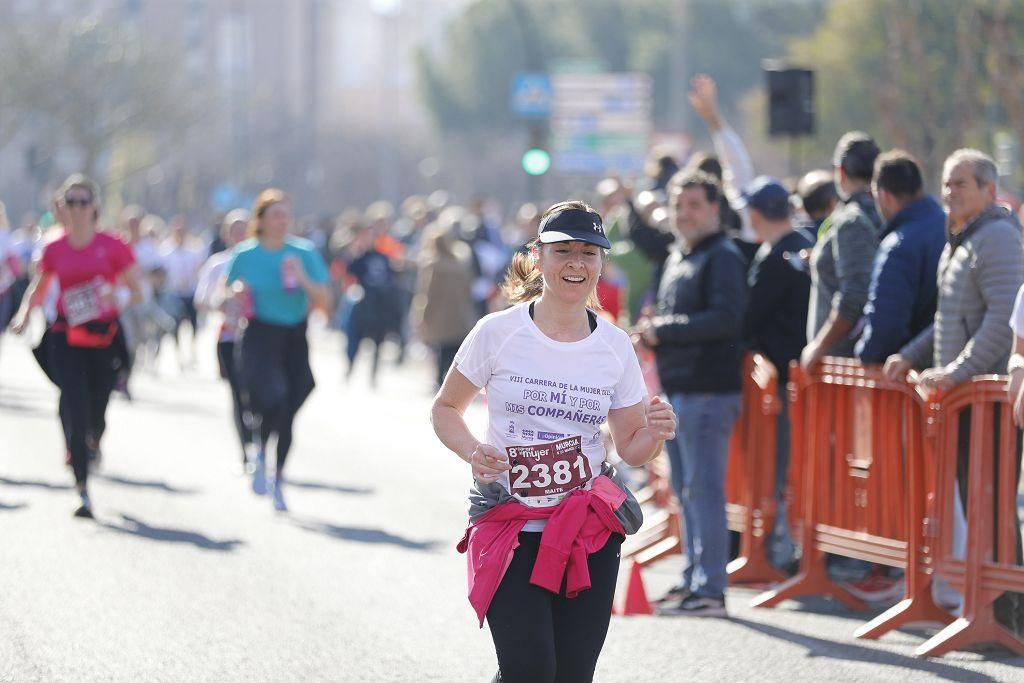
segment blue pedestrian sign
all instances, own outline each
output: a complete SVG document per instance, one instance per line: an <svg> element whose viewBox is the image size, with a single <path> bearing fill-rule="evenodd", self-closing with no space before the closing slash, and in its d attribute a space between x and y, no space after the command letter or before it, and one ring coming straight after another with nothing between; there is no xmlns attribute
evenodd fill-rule
<svg viewBox="0 0 1024 683"><path fill-rule="evenodd" d="M216 186L210 191L209 200L212 207L218 211L227 211L240 205L239 200L240 196L239 189L228 183L223 183Z"/></svg>
<svg viewBox="0 0 1024 683"><path fill-rule="evenodd" d="M547 118L550 114L553 95L551 80L547 74L539 73L524 73L516 76L512 82L510 104L512 113L517 117L526 118Z"/></svg>

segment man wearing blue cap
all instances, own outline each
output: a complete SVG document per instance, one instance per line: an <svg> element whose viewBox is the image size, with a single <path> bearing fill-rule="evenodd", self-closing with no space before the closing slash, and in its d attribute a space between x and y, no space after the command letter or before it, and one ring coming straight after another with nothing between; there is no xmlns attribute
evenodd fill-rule
<svg viewBox="0 0 1024 683"><path fill-rule="evenodd" d="M744 319L743 336L746 347L764 354L777 368L779 380L780 411L777 428L775 497L779 504L776 524L769 547L769 560L781 568L793 562L794 549L785 524L784 494L787 476L790 447L787 392L788 364L798 358L804 345L810 285L810 279L800 255L801 250L813 248L813 243L806 234L794 228L791 216L790 194L779 181L762 175L743 189L740 203L747 208L751 226L761 243L748 272L749 299Z"/></svg>

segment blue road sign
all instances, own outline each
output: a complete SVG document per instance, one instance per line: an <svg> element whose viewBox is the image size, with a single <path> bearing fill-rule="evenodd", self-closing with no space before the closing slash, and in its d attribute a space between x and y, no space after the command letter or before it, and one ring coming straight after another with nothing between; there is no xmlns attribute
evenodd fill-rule
<svg viewBox="0 0 1024 683"><path fill-rule="evenodd" d="M510 103L511 110L514 115L523 118L544 118L550 116L553 93L551 79L547 74L539 73L524 73L516 76L512 81Z"/></svg>
<svg viewBox="0 0 1024 683"><path fill-rule="evenodd" d="M213 188L210 192L209 201L213 208L218 211L227 211L239 205L239 190L231 184L223 183Z"/></svg>

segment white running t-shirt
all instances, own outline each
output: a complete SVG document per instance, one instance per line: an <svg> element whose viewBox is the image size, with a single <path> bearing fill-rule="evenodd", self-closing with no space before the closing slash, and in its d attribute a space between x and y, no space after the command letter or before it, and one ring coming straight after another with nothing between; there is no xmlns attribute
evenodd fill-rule
<svg viewBox="0 0 1024 683"><path fill-rule="evenodd" d="M1010 326L1015 335L1019 337L1024 337L1024 286L1022 286L1017 293L1010 321Z"/></svg>
<svg viewBox="0 0 1024 683"><path fill-rule="evenodd" d="M555 505L571 492L600 473L606 454L600 426L607 421L608 410L638 405L647 395L638 360L627 333L599 317L597 327L587 338L576 342L558 342L544 335L529 315L529 304L522 304L482 318L466 338L455 357L456 368L472 383L486 390L489 422L486 442L507 453L513 469L498 480L519 501L534 508ZM524 530L542 530L544 523L529 522Z"/></svg>

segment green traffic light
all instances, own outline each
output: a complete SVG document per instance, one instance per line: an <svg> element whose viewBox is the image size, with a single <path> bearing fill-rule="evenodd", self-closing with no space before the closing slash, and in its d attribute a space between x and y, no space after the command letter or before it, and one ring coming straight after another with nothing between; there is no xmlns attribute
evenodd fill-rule
<svg viewBox="0 0 1024 683"><path fill-rule="evenodd" d="M544 175L550 168L551 164L551 159L549 153L542 149L534 148L527 151L523 154L521 163L524 171L528 174L534 176Z"/></svg>

